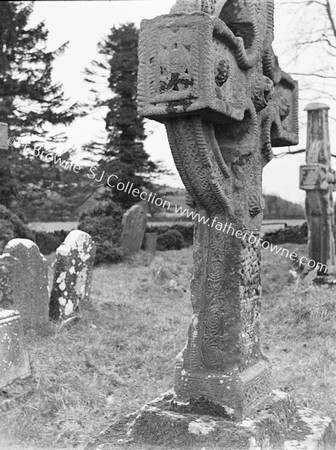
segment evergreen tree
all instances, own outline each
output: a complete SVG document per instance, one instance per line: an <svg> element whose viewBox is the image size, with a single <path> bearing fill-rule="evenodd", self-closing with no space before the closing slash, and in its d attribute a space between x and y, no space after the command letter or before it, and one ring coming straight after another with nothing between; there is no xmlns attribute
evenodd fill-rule
<svg viewBox="0 0 336 450"><path fill-rule="evenodd" d="M65 49L66 44L52 52L47 50L48 31L43 22L33 27L29 26L29 21L33 8L33 2L9 1L1 1L0 7L0 121L8 124L11 137L24 137L29 136L31 142L51 140L55 142L56 136L50 137L46 131L46 125L69 124L75 117L76 105L67 105L62 90L62 86L58 83L53 83L51 74L54 60ZM18 181L15 177L15 168L20 164L25 164L24 158L15 151L6 152L2 151L0 155L0 202L8 206L18 189L16 189Z"/></svg>
<svg viewBox="0 0 336 450"><path fill-rule="evenodd" d="M92 91L97 95L95 100L94 109L106 105L108 109L105 119L107 134L107 142L103 145L97 147L97 144L88 145L87 150L96 156L99 155L100 168L110 174L118 175L118 181L133 183L136 188L151 187L151 179L156 174L164 172L157 163L153 162L144 148L143 143L146 137L144 126L144 119L137 114L137 78L138 56L137 52L138 40L138 31L133 23L123 25L118 28L113 27L105 40L98 45L99 53L103 58L103 62L93 61L94 70L86 69L87 80L97 86L97 75L107 78L109 91L113 94L108 99L104 99L94 87ZM127 208L139 200L128 194L106 187L105 196L121 204Z"/></svg>

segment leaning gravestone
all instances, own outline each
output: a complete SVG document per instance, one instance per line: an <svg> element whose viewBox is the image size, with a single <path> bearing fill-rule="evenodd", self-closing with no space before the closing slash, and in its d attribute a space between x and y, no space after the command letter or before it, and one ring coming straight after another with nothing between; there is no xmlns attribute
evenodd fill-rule
<svg viewBox="0 0 336 450"><path fill-rule="evenodd" d="M335 171L331 169L331 158L328 119L328 114L329 106L321 103L313 103L306 106L308 116L306 154L306 165L300 166L300 188L306 191L306 213L308 225L308 254L310 259L317 263L321 263L320 269L317 274L321 277L325 277L329 271L335 264L334 217L333 196L333 192L336 188L336 184Z"/></svg>
<svg viewBox="0 0 336 450"><path fill-rule="evenodd" d="M0 306L14 308L19 311L24 329L31 328L35 328L40 325L44 325L48 323L48 304L49 300L48 283L48 265L46 260L35 243L27 239L13 239L7 243L0 261L0 288L2 288L2 297L0 302Z"/></svg>
<svg viewBox="0 0 336 450"><path fill-rule="evenodd" d="M147 219L146 208L141 204L136 204L124 213L122 221L122 230L121 243L122 247L126 248L131 255L136 253L140 250L144 236L146 227Z"/></svg>
<svg viewBox="0 0 336 450"><path fill-rule="evenodd" d="M17 378L22 378L30 375L29 358L24 343L24 337L19 313L17 311L0 309L0 389Z"/></svg>
<svg viewBox="0 0 336 450"><path fill-rule="evenodd" d="M64 241L56 251L56 260L54 266L54 272L53 285L50 300L50 304L49 315L52 320L65 320L71 317L78 316L80 305L89 300L92 278L94 261L96 248L94 242L89 234L79 230L72 230Z"/></svg>
<svg viewBox="0 0 336 450"><path fill-rule="evenodd" d="M262 219L262 170L272 157L272 146L285 146L297 143L297 84L279 68L272 49L274 2L267 0L178 0L170 14L142 22L139 45L139 111L141 115L164 123L177 169L193 201L195 210L205 221L195 223L194 248L194 274L191 286L193 314L186 345L179 357L176 367L174 391L148 404L129 419L124 439L129 442L172 447L238 449L294 448L308 433L311 441L316 439L316 445L309 448L326 448L325 439L334 439L330 420L306 410L299 415L288 394L271 390L270 364L262 354L260 342L261 289L260 282L260 249L257 243ZM300 424L299 428L288 438L289 428ZM107 431L108 437L121 430L117 428Z"/></svg>

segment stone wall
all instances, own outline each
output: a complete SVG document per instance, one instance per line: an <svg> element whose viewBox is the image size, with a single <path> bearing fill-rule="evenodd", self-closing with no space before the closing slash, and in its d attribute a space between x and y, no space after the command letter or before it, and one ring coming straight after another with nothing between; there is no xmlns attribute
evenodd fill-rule
<svg viewBox="0 0 336 450"><path fill-rule="evenodd" d="M300 244L306 244L308 239L308 228L307 221L301 225L293 226L288 226L282 229L280 229L274 232L269 232L264 235L263 239L273 244L293 243Z"/></svg>

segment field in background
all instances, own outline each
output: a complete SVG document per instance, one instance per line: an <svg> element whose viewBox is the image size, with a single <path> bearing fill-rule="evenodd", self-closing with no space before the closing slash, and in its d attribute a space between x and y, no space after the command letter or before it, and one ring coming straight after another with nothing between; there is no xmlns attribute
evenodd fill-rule
<svg viewBox="0 0 336 450"><path fill-rule="evenodd" d="M192 249L159 253L151 264L143 252L130 262L112 266L104 266L94 269L92 300L83 308L81 321L59 331L53 326L26 334L33 371L32 380L12 384L0 397L13 396L17 397L0 416L0 436L24 449L24 444L43 448L81 448L102 430L123 415L131 412L172 387L173 379L174 359L184 345L191 312L189 293L189 282L192 270ZM336 419L336 306L334 289L314 286L309 281L293 283L289 273L290 260L263 250L263 313L262 340L264 353L272 360L274 387L281 387L292 393L298 402L320 410ZM290 251L298 249L294 244L285 244ZM298 253L305 254L306 246L299 246Z"/></svg>
<svg viewBox="0 0 336 450"><path fill-rule="evenodd" d="M35 231L43 232L51 232L61 230L70 231L77 228L79 222L30 222L29 227ZM277 219L273 220L265 220L262 225L261 232L264 233L270 231L275 231L278 229L283 228L285 223L289 226L301 225L305 220L288 220ZM184 223L183 221L174 222L170 220L168 221L157 221L153 220L148 223L153 226L162 225L171 225L175 223ZM185 223L190 223L189 221Z"/></svg>
<svg viewBox="0 0 336 450"><path fill-rule="evenodd" d="M31 229L38 232L50 232L62 230L71 232L73 229L77 229L78 225L78 221L75 222L32 222L28 224Z"/></svg>

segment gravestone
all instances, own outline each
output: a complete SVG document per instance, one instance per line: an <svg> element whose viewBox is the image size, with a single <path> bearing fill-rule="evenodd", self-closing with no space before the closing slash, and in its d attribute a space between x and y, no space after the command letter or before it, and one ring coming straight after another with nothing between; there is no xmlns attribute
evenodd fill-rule
<svg viewBox="0 0 336 450"><path fill-rule="evenodd" d="M4 123L0 123L0 150L8 150L8 124Z"/></svg>
<svg viewBox="0 0 336 450"><path fill-rule="evenodd" d="M4 123L0 123L0 157L2 157L2 162L6 161L8 157L8 152L7 154L8 148L8 124ZM14 237L14 235L11 231L7 231L6 235L1 235L0 238L0 252L2 252L5 245L8 240Z"/></svg>
<svg viewBox="0 0 336 450"><path fill-rule="evenodd" d="M317 274L322 277L328 275L328 271L335 263L334 219L333 192L336 188L335 171L331 169L331 158L328 119L328 114L329 106L321 103L310 103L306 108L308 117L307 130L306 159L306 165L300 166L300 189L306 190L306 214L308 225L308 255L310 259L317 263L321 263Z"/></svg>
<svg viewBox="0 0 336 450"><path fill-rule="evenodd" d="M17 378L22 378L30 375L29 358L24 343L24 337L19 313L17 311L0 309L0 389Z"/></svg>
<svg viewBox="0 0 336 450"><path fill-rule="evenodd" d="M54 270L53 285L50 300L49 311L49 315L52 320L65 320L71 317L78 316L80 305L89 300L96 247L90 235L80 230L73 230L68 235L65 240L58 248L56 252L56 260L54 266Z"/></svg>
<svg viewBox="0 0 336 450"><path fill-rule="evenodd" d="M13 239L7 243L0 261L1 270L0 275L3 290L0 306L14 308L19 311L24 329L33 328L44 325L48 323L48 304L49 300L48 283L48 266L46 260L35 243L27 239Z"/></svg>
<svg viewBox="0 0 336 450"><path fill-rule="evenodd" d="M146 234L145 232L144 245L144 250L152 255L155 255L157 247L157 243L158 233L156 232L147 232Z"/></svg>
<svg viewBox="0 0 336 450"><path fill-rule="evenodd" d="M193 204L193 208L203 220L196 221L194 239L194 273L191 285L192 318L185 347L179 356L176 366L174 390L143 407L127 424L127 438L142 444L173 445L227 449L256 448L284 448L286 432L292 427L304 424L304 430L297 428L291 440L300 440L304 433L316 436L315 424L319 424L322 437L334 438L331 422L316 415L314 426L306 425L308 412L302 414L298 422L298 412L287 394L271 390L270 364L262 354L260 342L260 313L261 302L259 237L263 211L262 184L262 170L272 157L272 146L285 146L297 144L297 83L280 68L272 49L274 3L270 0L178 0L169 14L142 22L139 43L138 105L140 115L164 123L175 163Z"/></svg>
<svg viewBox="0 0 336 450"><path fill-rule="evenodd" d="M127 249L130 255L134 254L140 251L145 232L147 220L146 208L141 204L136 204L124 213L122 221L122 230L121 243L122 247Z"/></svg>

